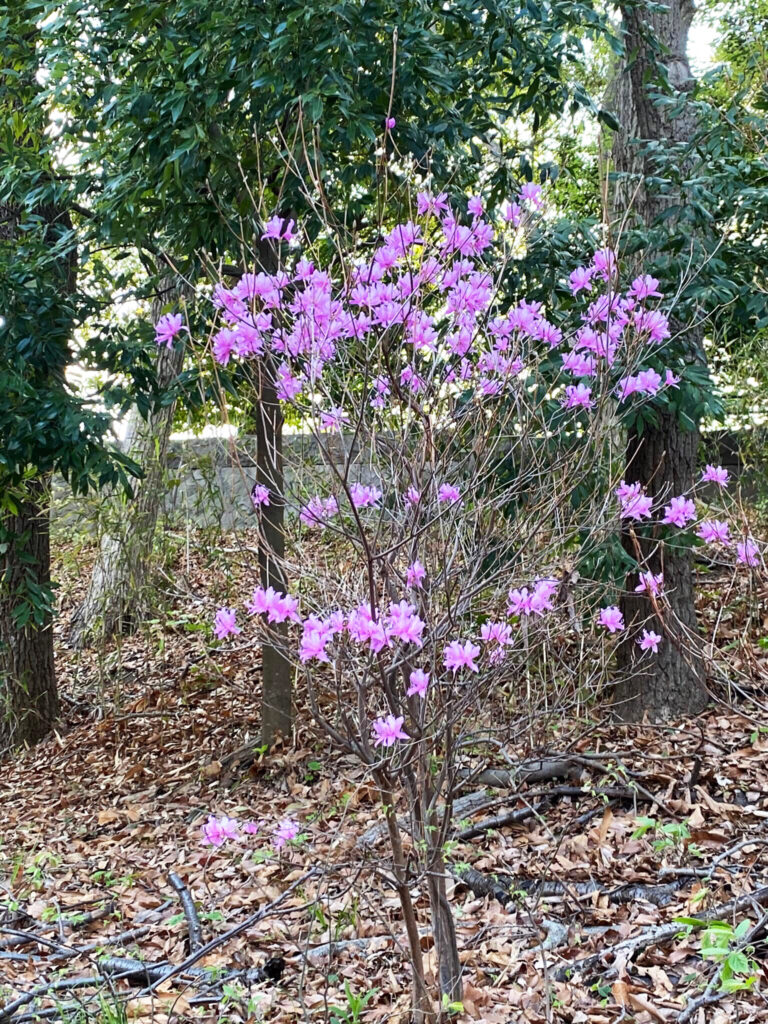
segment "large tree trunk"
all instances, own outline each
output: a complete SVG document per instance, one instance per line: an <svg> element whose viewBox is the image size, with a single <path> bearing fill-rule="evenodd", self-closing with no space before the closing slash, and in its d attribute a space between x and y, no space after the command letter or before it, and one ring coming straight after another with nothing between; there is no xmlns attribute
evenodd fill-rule
<svg viewBox="0 0 768 1024"><path fill-rule="evenodd" d="M17 746L35 743L49 732L59 713L59 702L54 660L50 558L50 505L49 474L39 473L37 477L8 488L8 481L0 481L0 487L7 488L16 509L6 500L0 520L0 752L4 753ZM62 299L73 294L77 283L77 251L74 245L63 248L54 268ZM52 247L60 243L59 230L69 231L72 227L69 215L46 203L35 211L46 226L46 243ZM67 344L62 344L54 358L44 366L35 365L32 379L45 385L50 379L63 379L69 355ZM0 240L13 243L18 235L20 212L16 206L0 204ZM46 326L43 322L39 327L44 332Z"/></svg>
<svg viewBox="0 0 768 1024"><path fill-rule="evenodd" d="M700 711L706 702L700 644L695 612L693 572L690 549L665 546L661 549L657 542L643 539L628 528L623 539L625 548L633 558L642 552L642 560L654 574L663 572L665 600L658 603L663 619L657 616L646 592L634 593L637 577L632 576L622 600L622 609L628 630L619 648L619 662L622 672L615 691L616 711L624 721L638 721L646 714L652 719L665 720ZM657 429L638 435L630 431L627 444L628 462L626 477L628 482L642 481L649 495L679 494L693 480L699 439L698 431L682 431L674 416L664 415ZM642 626L663 636L663 640L656 655L641 651L636 641Z"/></svg>
<svg viewBox="0 0 768 1024"><path fill-rule="evenodd" d="M72 647L81 647L96 637L135 630L148 604L148 588L156 529L165 488L166 455L176 405L172 403L155 410L144 420L135 409L129 418L123 449L142 467L143 477L134 483L134 495L131 500L116 494L85 599L72 616L69 640ZM184 357L184 341L178 337L171 348L159 347L157 359L157 379L160 390L168 390L181 371ZM167 302L181 292L176 278L167 278L160 283L152 312L153 322L157 322Z"/></svg>
<svg viewBox="0 0 768 1024"><path fill-rule="evenodd" d="M59 706L54 665L53 638L50 607L44 612L44 622L18 627L14 615L20 598L31 585L41 590L43 605L50 587L50 555L48 489L45 481L35 479L26 486L25 499L18 503L18 515L4 515L1 525L4 541L0 563L0 716L0 751L4 752L21 745L35 743L49 732L58 715Z"/></svg>
<svg viewBox="0 0 768 1024"><path fill-rule="evenodd" d="M613 158L616 170L625 176L615 188L615 212L620 222L628 213L650 227L667 206L680 197L659 196L642 184L654 171L651 155L641 153L643 140L674 144L690 142L696 131L695 113L688 105L676 117L669 117L669 107L654 104L650 92L660 84L657 62L665 66L671 88L685 93L693 83L686 53L688 33L694 9L690 0L667 0L666 8L651 12L646 5L622 5L627 59L614 83L616 112L622 128L614 137ZM647 714L652 720L699 712L706 703L704 672L695 612L691 550L667 545L650 560L653 572L663 571L666 605L661 623L647 594L633 592L638 579L630 577L621 607L630 633L619 649L620 680L615 693L617 715L626 720L638 720ZM691 490L699 439L698 429L686 430L674 415L660 415L657 426L629 432L626 455L626 480L642 482L649 494L669 497ZM672 322L672 329L689 362L704 362L701 327ZM647 620L647 626L664 636L658 655L641 657L636 641L640 622ZM635 537L628 531L623 540L630 555L637 556ZM642 543L642 554L648 556L652 548ZM666 221L667 231L674 231L674 221Z"/></svg>

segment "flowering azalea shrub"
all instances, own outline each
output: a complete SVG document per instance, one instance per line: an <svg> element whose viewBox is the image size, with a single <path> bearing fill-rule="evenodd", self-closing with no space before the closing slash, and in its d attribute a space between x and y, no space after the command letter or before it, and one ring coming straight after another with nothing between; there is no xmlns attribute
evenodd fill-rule
<svg viewBox="0 0 768 1024"><path fill-rule="evenodd" d="M443 195L420 191L412 208L371 247L335 256L324 265L298 245L295 223L273 215L266 223L263 242L272 246L278 269L245 273L236 281L215 286L210 355L223 369L235 361L269 377L284 408L312 440L320 461L293 466L289 474L257 482L251 494L257 517L278 501L288 508L287 593L258 585L238 607L220 607L213 624L218 641L259 629L266 643L279 643L305 678L314 721L335 744L366 763L379 789L392 853L392 872L409 938L414 975L414 1009L425 1018L434 1010L425 980L411 891L415 863L428 892L443 996L459 999L461 973L445 886L445 844L450 835L453 797L467 771L466 751L480 748L498 729L489 697L504 685L522 702L531 697L531 668L545 660L554 674L577 677L579 644L587 629L609 646L629 633L640 657L653 659L661 644L674 642L675 623L665 613L664 575L637 563L630 586L648 598L648 619L624 623L616 589L584 572L584 553L627 530L644 531L659 544L704 544L736 566L758 567L760 548L728 510L726 470L708 464L699 483L723 494L721 520L707 517L696 491L653 498L614 470L623 417L645 401L663 405L685 377L685 365L669 365L664 351L671 333L659 282L645 273L622 285L620 259L606 246L570 274L571 308L551 311L507 290L528 229L545 203L540 185L529 183L493 217L479 195L469 198L463 215ZM239 834L235 823L210 818L204 840L215 847ZM170 344L184 325L171 315L158 324L158 344ZM283 822L274 841L296 837Z"/></svg>

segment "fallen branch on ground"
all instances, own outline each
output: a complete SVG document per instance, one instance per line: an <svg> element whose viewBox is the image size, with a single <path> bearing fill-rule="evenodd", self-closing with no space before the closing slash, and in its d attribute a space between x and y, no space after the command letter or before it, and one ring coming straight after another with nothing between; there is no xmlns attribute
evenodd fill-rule
<svg viewBox="0 0 768 1024"><path fill-rule="evenodd" d="M171 871L168 876L171 884L179 896L187 923L189 944L189 951L194 952L203 945L202 929L194 902L188 889L177 873Z"/></svg>
<svg viewBox="0 0 768 1024"><path fill-rule="evenodd" d="M678 892L687 882L683 879L664 884L630 883L609 889L595 881L562 882L554 880L514 878L508 875L491 877L472 868L463 866L452 869L453 876L468 886L476 896L491 895L505 906L512 901L514 892L524 892L528 897L547 898L566 896L578 899L596 894L606 897L610 903L622 904L643 900L659 907L665 906L672 902Z"/></svg>
<svg viewBox="0 0 768 1024"><path fill-rule="evenodd" d="M674 921L667 924L655 926L635 936L626 939L597 953L573 962L560 968L557 974L557 980L567 980L573 971L584 972L601 963L606 955L616 956L621 953L627 953L631 956L649 946L667 942L675 938L684 926ZM768 905L768 885L753 893L735 898L710 910L701 912L696 919L704 924L712 920L725 919L732 915L749 909L756 905L763 906Z"/></svg>

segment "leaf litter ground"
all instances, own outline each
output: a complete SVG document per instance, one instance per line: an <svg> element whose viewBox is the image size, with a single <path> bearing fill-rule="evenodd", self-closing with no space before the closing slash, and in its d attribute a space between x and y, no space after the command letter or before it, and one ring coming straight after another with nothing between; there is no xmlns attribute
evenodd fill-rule
<svg viewBox="0 0 768 1024"><path fill-rule="evenodd" d="M40 987L40 994L9 1013L0 1007L0 1022L48 1019L117 1020L116 1007L133 1020L324 1020L355 1021L348 997L370 996L356 1019L408 1021L409 979L398 900L387 880L387 849L375 827L381 818L375 791L360 765L331 751L301 715L294 744L264 755L259 749L259 652L244 642L213 652L198 625L225 596L214 590L210 544L196 537L167 569L163 610L137 634L94 652L75 654L63 643L69 615L83 593L90 558L61 548L62 612L55 628L63 714L57 734L2 768L0 791L6 824L0 855L2 893L0 952L1 1006L8 1007ZM768 730L761 699L768 699L768 660L763 646L766 593L724 593L709 579L700 612L717 620L726 656L739 664L742 682L738 703L727 693L702 717L670 727L597 725L587 715L509 747L496 768L543 757L553 777L509 780L503 788L472 787L452 842L453 900L464 972L463 1020L505 1022L766 1021L765 931L768 900ZM723 995L717 957L702 958L703 928L673 923L682 918L702 920L725 905L727 922L749 938L747 988ZM107 959L179 966L191 957L189 926L171 872L193 898L204 941L225 940L186 971L170 978L125 976L101 966ZM211 852L200 844L201 826L209 812L266 823L248 843ZM268 829L286 816L300 822L304 840L276 854L271 848ZM427 965L433 978L436 966L425 899L417 897ZM278 981L257 971L266 963L277 964ZM227 933L250 918L251 926L229 939ZM283 902L258 920L258 912L283 897Z"/></svg>

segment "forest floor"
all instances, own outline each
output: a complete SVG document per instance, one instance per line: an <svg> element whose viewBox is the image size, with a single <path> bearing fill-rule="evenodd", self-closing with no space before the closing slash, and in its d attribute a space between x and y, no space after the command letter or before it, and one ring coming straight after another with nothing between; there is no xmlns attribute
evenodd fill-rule
<svg viewBox="0 0 768 1024"><path fill-rule="evenodd" d="M84 590L91 554L87 548L59 548L57 575L63 581L57 650L64 713L57 733L1 770L0 796L5 824L0 847L0 1022L16 1023L82 1009L81 1019L113 1024L121 1020L318 1021L409 1021L409 977L398 901L386 878L388 848L372 828L382 818L376 792L358 762L332 752L301 717L293 746L259 752L259 650L245 641L214 653L199 626L220 598L209 585L213 553L203 537L177 547L161 612L136 634L97 652L73 653L64 642L68 616ZM474 785L451 844L451 895L465 975L462 1020L496 1022L745 1022L768 1019L767 927L768 923L768 593L723 593L710 582L701 613L719 617L721 643L729 646L728 621L739 644L729 654L753 682L744 693L715 693L712 708L697 719L662 727L598 725L582 704L575 717L504 751L511 762L545 758L544 772L491 790ZM210 813L272 823L287 817L300 822L303 839L275 853L265 830L214 851L201 845L201 826ZM415 891L428 973L436 968L425 897ZM189 893L194 901L207 953L192 963L198 942L180 900ZM135 960L184 966L175 976L137 975ZM41 986L37 1000L17 1001Z"/></svg>

